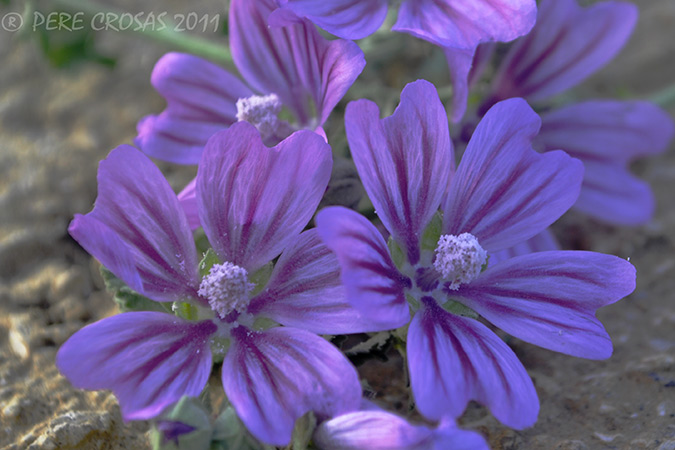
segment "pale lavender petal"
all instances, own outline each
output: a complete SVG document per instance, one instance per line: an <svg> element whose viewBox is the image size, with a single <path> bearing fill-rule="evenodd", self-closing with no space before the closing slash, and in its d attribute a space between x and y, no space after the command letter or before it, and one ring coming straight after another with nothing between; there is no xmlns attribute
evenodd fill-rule
<svg viewBox="0 0 675 450"><path fill-rule="evenodd" d="M450 47L444 49L446 58L448 62L453 91L451 110L451 120L455 123L459 122L465 113L467 106L469 87L469 74L471 70L474 58L475 48L471 49L457 49Z"/></svg>
<svg viewBox="0 0 675 450"><path fill-rule="evenodd" d="M553 110L542 115L542 128L535 140L536 144L544 150L561 149L583 161L605 160L620 165L640 157L658 154L664 151L673 137L674 131L673 120L669 114L654 104L643 101L628 101L596 100L573 104Z"/></svg>
<svg viewBox="0 0 675 450"><path fill-rule="evenodd" d="M401 103L391 117L380 120L378 106L366 99L348 104L345 116L345 126L352 155L361 179L380 219L388 230L401 245L411 264L416 264L419 259L420 237L425 227L437 211L454 167L453 150L448 131L447 116L433 85L426 81L420 80L406 85L401 94Z"/></svg>
<svg viewBox="0 0 675 450"><path fill-rule="evenodd" d="M120 146L113 150L107 158L100 163L98 174L98 197L93 211L84 216L77 215L69 227L70 234L94 257L135 290L157 301L175 301L198 297L197 292L199 286L198 261L191 230L177 198L158 168L141 151L129 146Z"/></svg>
<svg viewBox="0 0 675 450"><path fill-rule="evenodd" d="M265 331L251 331L238 326L232 332L232 343L223 365L222 376L225 393L242 421L253 435L264 443L282 446L289 443L295 420L309 411L314 411L319 418L332 417L358 408L361 396L361 388L356 371L341 353L324 339L304 330L282 327L273 328Z"/></svg>
<svg viewBox="0 0 675 450"><path fill-rule="evenodd" d="M449 189L444 209L443 233L455 235L470 233L476 237L482 247L491 252L511 247L534 236L549 226L573 205L579 194L583 173L583 164L559 150L540 154L532 149L532 141L540 126L540 119L523 99L510 99L499 103L489 110L476 128Z"/></svg>
<svg viewBox="0 0 675 450"><path fill-rule="evenodd" d="M470 400L475 400L488 407L495 417L509 427L520 429L533 425L538 415L539 403L532 381L512 350L496 335L477 320L454 315L445 311L430 297L423 297L421 308L412 320L407 337L407 353L411 386L418 409L427 418L437 420L447 415L453 418L460 416Z"/></svg>
<svg viewBox="0 0 675 450"><path fill-rule="evenodd" d="M592 161L588 160L584 162L585 172L580 196L575 204L574 208L606 223L630 226L640 225L649 222L653 215L655 207L655 199L649 184L632 175L625 166L614 164L604 161Z"/></svg>
<svg viewBox="0 0 675 450"><path fill-rule="evenodd" d="M319 135L307 130L298 131L273 148L265 147L256 128L246 122L239 122L226 130L218 133L209 140L199 166L197 178L197 198L200 220L209 241L220 259L240 266L252 273L275 257L296 238L312 217L326 189L331 174L332 158L330 147Z"/></svg>
<svg viewBox="0 0 675 450"><path fill-rule="evenodd" d="M536 252L561 250L555 237L549 227L542 232L527 240L507 249L501 250L493 253L489 255L489 266L492 266L500 262L511 258Z"/></svg>
<svg viewBox="0 0 675 450"><path fill-rule="evenodd" d="M276 0L280 7L270 15L269 22L271 26L286 26L297 22L298 17L308 19L316 25L334 35L344 39L354 40L363 38L375 32L382 24L386 18L388 6L387 0L333 0L327 1L305 0Z"/></svg>
<svg viewBox="0 0 675 450"><path fill-rule="evenodd" d="M178 53L168 53L157 62L152 74L152 84L167 101L167 107L159 116L148 116L138 123L138 135L135 141L136 145L149 155L167 161L183 164L197 164L207 140L214 133L236 122L236 99L250 97L254 93L236 77L220 67L196 56Z"/></svg>
<svg viewBox="0 0 675 450"><path fill-rule="evenodd" d="M637 20L638 10L635 5L627 2L611 1L600 2L583 9L573 0L548 0L541 3L537 23L531 33L514 44L500 67L494 83L495 98L524 97L530 100L541 100L574 86L598 70L613 58L625 44L632 31Z"/></svg>
<svg viewBox="0 0 675 450"><path fill-rule="evenodd" d="M392 29L396 31L406 32L440 46L473 50L480 43L495 41L508 42L531 31L536 19L537 9L535 0L480 0L464 1L442 0L405 0L401 6L397 22Z"/></svg>
<svg viewBox="0 0 675 450"><path fill-rule="evenodd" d="M199 217L196 196L196 178L187 184L185 188L179 193L177 197L187 218L189 225L192 230L195 230L201 226L199 219Z"/></svg>
<svg viewBox="0 0 675 450"><path fill-rule="evenodd" d="M380 324L372 318L366 318L346 300L345 292L340 279L340 266L336 256L321 240L315 228L301 234L295 242L285 249L275 266L271 277L264 290L253 299L248 310L250 314L266 316L284 325L307 330L319 334L345 334L386 330L390 328L388 324Z"/></svg>
<svg viewBox="0 0 675 450"><path fill-rule="evenodd" d="M612 352L611 340L601 324L595 317L595 312L598 308L615 302L631 293L635 288L635 268L627 261L614 256L591 252L575 251L556 251L535 253L510 259L488 269L472 282L451 293L463 298L462 302L499 328L514 336L542 347L579 357L594 359L608 358Z"/></svg>
<svg viewBox="0 0 675 450"><path fill-rule="evenodd" d="M56 365L74 386L84 389L97 390L103 389L112 390L118 399L124 420L144 420L157 416L168 406L176 402L183 396L198 396L206 384L211 371L212 361L209 339L218 327L210 321L188 322L173 315L156 312L128 312L107 318L87 326L77 332L63 344L56 356Z"/></svg>
<svg viewBox="0 0 675 450"><path fill-rule="evenodd" d="M247 82L261 93L276 93L284 105L294 113L300 125L312 128L323 125L332 110L364 68L365 64L363 53L357 45L350 41L340 40L329 41L322 37L309 21L301 19L299 23L280 28L269 27L267 20L269 15L277 6L273 0L232 0L230 7L230 43L235 63Z"/></svg>
<svg viewBox="0 0 675 450"><path fill-rule="evenodd" d="M410 318L409 308L404 293L404 288L410 286L410 280L399 273L391 258L386 244L374 225L361 215L344 207L330 207L322 210L317 214L316 221L318 233L328 248L335 252L341 268L341 279L346 292L347 300L367 318L380 322L384 328L394 329L406 324Z"/></svg>

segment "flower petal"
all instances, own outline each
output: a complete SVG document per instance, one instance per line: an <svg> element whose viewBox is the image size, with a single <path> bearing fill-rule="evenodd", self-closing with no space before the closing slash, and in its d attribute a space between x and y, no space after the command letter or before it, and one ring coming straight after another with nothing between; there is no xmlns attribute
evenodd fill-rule
<svg viewBox="0 0 675 450"><path fill-rule="evenodd" d="M531 31L535 22L537 9L535 0L476 0L460 2L449 0L405 0L400 7L398 19L392 30L408 33L442 47L472 50L480 43L495 41L508 42Z"/></svg>
<svg viewBox="0 0 675 450"><path fill-rule="evenodd" d="M93 390L108 389L113 391L119 401L124 420L143 420L158 416L167 406L177 402L183 395L198 396L205 386L211 371L212 360L208 337L218 329L210 320L196 323L185 321L170 314L155 312L128 312L107 318L87 326L77 332L63 344L56 357L56 365L75 387Z"/></svg>
<svg viewBox="0 0 675 450"><path fill-rule="evenodd" d="M541 3L537 23L532 32L514 44L501 65L494 81L494 91L497 98L524 97L531 101L544 99L574 86L598 70L613 58L625 44L632 31L637 20L638 10L635 5L627 2L611 1L600 2L587 8L582 8L573 0L548 0Z"/></svg>
<svg viewBox="0 0 675 450"><path fill-rule="evenodd" d="M328 248L335 252L341 268L341 279L349 302L365 316L382 324L382 329L394 329L404 325L409 321L410 314L403 290L411 281L400 274L392 261L386 244L374 225L358 213L343 207L330 207L322 210L317 214L316 221L318 233Z"/></svg>
<svg viewBox="0 0 675 450"><path fill-rule="evenodd" d="M152 74L152 84L167 101L167 107L159 116L148 116L138 123L138 135L134 143L150 156L167 161L182 164L197 164L207 140L212 134L236 122L236 101L240 98L250 97L254 93L233 75L216 65L193 55L177 53L168 53L157 62Z"/></svg>
<svg viewBox="0 0 675 450"><path fill-rule="evenodd" d="M476 320L450 314L436 304L434 299L426 297L422 299L423 305L412 320L407 336L407 352L411 386L417 406L422 414L429 419L437 420L446 415L456 418L460 416L471 399L487 406L495 417L507 426L518 429L529 427L535 423L539 409L539 402L532 382L521 363L511 349L489 329Z"/></svg>
<svg viewBox="0 0 675 450"><path fill-rule="evenodd" d="M391 117L380 120L378 107L367 99L349 103L345 116L345 126L352 155L362 181L380 219L407 254L409 262L413 265L419 261L420 237L425 227L437 211L454 167L454 157L447 124L447 116L433 85L426 81L420 80L406 85L401 94L401 103Z"/></svg>
<svg viewBox="0 0 675 450"><path fill-rule="evenodd" d="M555 237L549 227L542 232L527 240L507 249L501 250L493 253L489 255L489 266L493 266L499 262L518 256L524 255L536 252L561 250Z"/></svg>
<svg viewBox="0 0 675 450"><path fill-rule="evenodd" d="M470 49L457 49L450 47L444 49L446 58L448 62L453 91L451 110L451 120L455 123L459 123L466 110L469 90L469 75L471 71L476 48Z"/></svg>
<svg viewBox="0 0 675 450"><path fill-rule="evenodd" d="M248 312L254 315L264 315L284 325L307 330L319 334L344 334L379 331L389 329L388 324L381 325L366 318L346 300L345 292L340 279L340 266L335 255L321 240L315 228L302 233L296 241L285 249L275 266L270 279L264 290L252 300Z"/></svg>
<svg viewBox="0 0 675 450"><path fill-rule="evenodd" d="M649 184L630 174L627 168L623 166L603 161L585 161L585 174L580 196L574 208L599 220L611 224L634 226L649 222L653 215L655 207L655 199Z"/></svg>
<svg viewBox="0 0 675 450"><path fill-rule="evenodd" d="M117 276L138 292L156 301L172 301L198 298L197 291L199 287L198 260L193 238L186 218L176 196L159 170L143 153L130 146L120 146L113 150L107 158L100 163L98 174L98 197L93 211L84 216L77 215L70 225L69 232L84 248Z"/></svg>
<svg viewBox="0 0 675 450"><path fill-rule="evenodd" d="M365 67L364 54L354 42L339 40L329 41L322 37L310 22L303 19L298 23L281 28L268 27L268 16L277 7L273 0L232 0L230 7L230 43L235 63L245 79L256 89L263 93L275 93L295 115L301 126L314 128L323 125L332 110Z"/></svg>
<svg viewBox="0 0 675 450"><path fill-rule="evenodd" d="M471 139L450 187L444 208L443 234L458 235L465 232L473 234L484 248L491 252L511 247L543 231L573 205L579 194L583 173L583 164L560 151L556 151L539 154L532 149L532 140L540 127L540 119L522 99L511 99L499 103L489 110L476 129Z"/></svg>
<svg viewBox="0 0 675 450"><path fill-rule="evenodd" d="M280 7L270 15L269 22L271 26L286 26L297 22L297 18L306 18L316 25L334 35L344 39L354 40L363 38L375 32L382 24L386 18L388 7L388 0L334 0L318 2L314 0L276 0Z"/></svg>
<svg viewBox="0 0 675 450"><path fill-rule="evenodd" d="M615 302L629 294L635 289L635 268L626 261L614 256L591 252L575 251L555 251L534 253L510 259L488 269L472 282L463 286L452 294L463 298L462 302L499 328L523 340L545 348L583 358L602 359L609 357L612 351L611 341L602 325L595 317L595 312L598 308Z"/></svg>
<svg viewBox="0 0 675 450"><path fill-rule="evenodd" d="M264 145L258 131L247 122L238 122L226 130L215 134L208 142L198 169L197 182L197 198L200 220L211 245L220 259L240 266L252 273L275 257L296 238L311 218L325 191L330 177L332 162L330 147L319 135L306 130L298 131L271 149Z"/></svg>
<svg viewBox="0 0 675 450"><path fill-rule="evenodd" d="M177 197L187 218L191 230L195 230L201 226L199 219L199 217L196 196L196 178L188 183L183 190L179 193Z"/></svg>
<svg viewBox="0 0 675 450"><path fill-rule="evenodd" d="M640 157L658 154L664 151L673 137L675 129L672 118L668 113L652 103L643 101L623 101L597 100L573 104L553 110L542 115L542 128L534 142L545 150L562 149L571 155L584 161L603 160L617 164L624 164Z"/></svg>
<svg viewBox="0 0 675 450"><path fill-rule="evenodd" d="M222 378L227 397L234 407L239 417L253 435L265 443L282 446L288 444L296 420L309 411L313 411L320 417L330 417L358 408L361 395L361 388L356 371L338 349L323 339L307 331L283 327L274 328L261 332L254 332L238 326L232 332L232 343L223 365Z"/></svg>

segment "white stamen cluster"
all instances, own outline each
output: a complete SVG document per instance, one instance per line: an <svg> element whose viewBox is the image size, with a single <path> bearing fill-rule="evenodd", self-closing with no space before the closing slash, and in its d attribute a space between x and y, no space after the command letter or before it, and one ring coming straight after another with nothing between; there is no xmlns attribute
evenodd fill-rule
<svg viewBox="0 0 675 450"><path fill-rule="evenodd" d="M463 233L458 236L452 235L442 235L439 240L435 251L436 255L434 266L444 279L451 282L449 289L457 290L462 283L467 283L473 280L480 274L482 266L486 263L487 253L480 245L476 237L469 233Z"/></svg>
<svg viewBox="0 0 675 450"><path fill-rule="evenodd" d="M231 263L227 262L221 264L214 264L210 270L209 274L202 279L198 293L201 296L207 299L212 309L222 318L224 318L233 311L244 313L249 302L249 294L254 285L248 282L248 275L245 269Z"/></svg>
<svg viewBox="0 0 675 450"><path fill-rule="evenodd" d="M263 138L274 135L279 123L278 115L282 108L282 104L277 95L273 93L265 96L259 96L255 95L250 97L238 99L236 103L237 111L237 121L247 121L257 128Z"/></svg>

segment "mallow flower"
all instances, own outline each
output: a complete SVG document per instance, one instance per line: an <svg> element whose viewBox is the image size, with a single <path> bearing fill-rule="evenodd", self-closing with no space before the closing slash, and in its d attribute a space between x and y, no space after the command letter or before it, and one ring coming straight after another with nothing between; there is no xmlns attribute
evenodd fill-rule
<svg viewBox="0 0 675 450"><path fill-rule="evenodd" d="M534 142L535 148L542 151L561 149L583 162L585 167L584 179L580 195L574 208L605 223L620 225L639 225L650 221L654 210L654 197L648 184L631 174L628 167L635 159L660 153L666 149L674 131L673 121L667 113L655 105L645 101L592 100L552 108L546 103L550 98L573 87L607 64L625 45L635 25L638 15L637 7L631 3L616 1L599 2L585 8L580 7L575 0L546 0L541 2L537 23L529 34L513 43L500 65L484 102L479 109L478 116L482 115L497 102L512 97L521 97L542 107L542 127Z"/></svg>
<svg viewBox="0 0 675 450"><path fill-rule="evenodd" d="M346 130L354 162L378 216L391 236L389 245L372 223L356 212L338 206L322 209L316 219L319 235L338 258L347 299L367 317L375 317L395 328L407 326L406 356L411 386L418 411L431 421L458 417L471 399L487 406L499 421L518 430L534 424L540 407L534 385L512 350L478 317L511 335L544 348L588 359L605 359L613 353L610 337L595 316L596 310L633 292L635 285L635 269L629 262L614 256L582 251L549 251L520 256L486 267L491 253L512 247L541 232L574 204L584 175L582 163L559 150L538 154L531 146L541 121L523 99L511 99L494 105L479 123L456 170L446 114L433 85L421 79L404 87L400 104L392 116L380 120L377 105L364 99L349 104L346 113Z"/></svg>
<svg viewBox="0 0 675 450"><path fill-rule="evenodd" d="M335 257L322 243L315 230L301 232L314 213L328 183L332 162L330 149L321 136L306 130L296 132L273 148L266 147L254 126L242 121L208 139L198 170L196 189L200 220L217 259L209 270L202 270L187 219L176 196L156 166L141 151L129 146L118 147L99 165L99 194L92 213L76 216L70 226L70 234L106 267L136 291L158 302L173 302L180 315L158 312L127 312L98 321L75 333L60 349L55 362L62 373L79 389L111 389L118 399L124 420L152 419L183 396L197 396L204 389L212 368L212 352L223 358L222 381L227 398L251 433L265 443L282 446L289 442L295 419L312 410L320 417L329 417L358 408L361 390L356 371L338 349L314 333L336 334L378 329L347 304L339 280L339 269ZM269 275L271 260L280 257ZM270 321L286 326L270 326Z"/></svg>
<svg viewBox="0 0 675 450"><path fill-rule="evenodd" d="M394 31L405 32L444 48L449 62L450 73L455 90L453 100L453 120L458 121L464 113L468 92L467 78L477 46L482 43L511 41L529 32L535 23L537 6L535 0L477 0L465 1L443 0L404 0L400 6L396 23L392 28ZM278 7L268 18L271 26L286 26L307 18L328 32L345 39L359 39L374 33L384 22L388 8L388 0L275 0Z"/></svg>
<svg viewBox="0 0 675 450"><path fill-rule="evenodd" d="M244 82L221 67L193 55L170 52L158 61L153 71L151 80L154 87L167 100L167 108L160 114L146 117L139 122L135 144L148 155L164 160L181 164L197 164L207 140L212 134L242 120L248 121L257 127L268 145L274 145L297 129L311 129L323 134L322 127L333 109L365 67L364 54L355 43L344 40L328 40L322 37L308 20L303 20L283 28L269 28L266 19L275 6L272 0L232 0L229 11L229 37L233 60Z"/></svg>

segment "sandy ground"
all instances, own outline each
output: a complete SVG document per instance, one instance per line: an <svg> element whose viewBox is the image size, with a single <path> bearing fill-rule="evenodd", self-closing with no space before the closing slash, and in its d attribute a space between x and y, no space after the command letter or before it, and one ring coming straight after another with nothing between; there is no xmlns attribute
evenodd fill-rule
<svg viewBox="0 0 675 450"><path fill-rule="evenodd" d="M114 305L102 286L95 263L67 234L67 224L75 213L89 212L96 194L96 165L113 147L133 140L136 121L143 115L161 110L164 101L150 88L149 79L153 64L167 48L111 32L100 39L103 51L123 56L114 70L87 63L64 71L51 68L32 42L0 30L0 233L0 449L140 449L148 447L144 423L123 424L115 398L107 392L86 392L73 389L54 367L56 350L69 336L85 324L114 313ZM636 170L653 185L659 204L653 223L639 229L618 229L597 224L575 214L568 215L558 228L567 241L581 247L628 257L638 268L638 288L632 296L598 313L615 342L615 353L608 361L590 362L546 351L514 340L512 345L534 379L542 406L537 426L519 433L502 427L479 406L471 405L462 423L485 433L494 449L675 449L675 201L675 152L668 153L637 165ZM581 87L583 92L607 95L622 90L643 96L675 82L675 3L671 0L643 0L638 3L643 12L635 35L622 55ZM404 410L407 400L400 393L405 383L398 358L368 361L359 368L383 399ZM192 172L162 165L176 189L188 180ZM153 1L156 11L187 11L185 3ZM217 4L201 1L189 6L191 11L217 13ZM0 15L13 9L4 7Z"/></svg>

